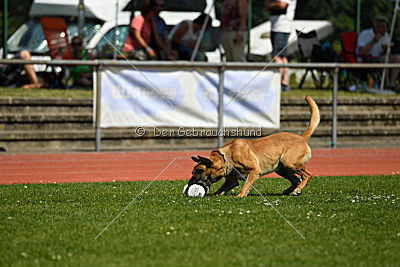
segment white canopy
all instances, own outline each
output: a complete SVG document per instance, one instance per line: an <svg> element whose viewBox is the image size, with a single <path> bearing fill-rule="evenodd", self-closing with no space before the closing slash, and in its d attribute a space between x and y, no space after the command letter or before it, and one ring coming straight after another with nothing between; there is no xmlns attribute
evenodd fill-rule
<svg viewBox="0 0 400 267"><path fill-rule="evenodd" d="M31 17L54 16L77 16L79 0L35 0L32 5L29 13ZM116 10L116 1L104 0L84 0L85 10L85 17L90 18L97 18L106 21L115 16ZM119 6L120 12L128 4L129 0L119 0Z"/></svg>
<svg viewBox="0 0 400 267"><path fill-rule="evenodd" d="M305 33L316 30L318 39L323 39L327 37L333 33L333 26L332 22L328 21L316 20L293 20L293 31L290 35L289 40L290 44L288 47L288 53L290 54L298 50L296 34L295 30L299 30ZM270 21L268 21L255 27L250 31L250 50L252 54L264 55L268 54L272 52L272 46L270 40L270 35L271 25Z"/></svg>

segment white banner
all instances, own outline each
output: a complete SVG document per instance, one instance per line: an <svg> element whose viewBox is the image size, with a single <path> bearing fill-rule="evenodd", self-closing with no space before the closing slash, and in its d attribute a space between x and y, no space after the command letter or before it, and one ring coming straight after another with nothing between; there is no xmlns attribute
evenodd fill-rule
<svg viewBox="0 0 400 267"><path fill-rule="evenodd" d="M177 69L162 69L154 70L142 69L140 74L137 70L107 67L102 71L101 80L101 110L100 123L101 127L135 127L139 126L148 127L218 127L218 89L219 79L218 72L210 69L181 70ZM265 71L261 73L257 71L226 70L224 77L225 94L224 99L224 117L223 121L225 127L254 127L279 128L280 114L280 74L276 71Z"/></svg>

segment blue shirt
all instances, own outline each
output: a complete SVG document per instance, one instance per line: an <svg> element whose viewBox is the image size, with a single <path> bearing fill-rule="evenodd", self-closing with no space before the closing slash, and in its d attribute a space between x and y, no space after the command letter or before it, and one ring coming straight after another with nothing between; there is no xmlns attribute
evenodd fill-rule
<svg viewBox="0 0 400 267"><path fill-rule="evenodd" d="M156 25L156 29L157 33L162 39L163 41L165 33L166 34L168 34L168 27L163 19L160 17L155 16L153 19Z"/></svg>

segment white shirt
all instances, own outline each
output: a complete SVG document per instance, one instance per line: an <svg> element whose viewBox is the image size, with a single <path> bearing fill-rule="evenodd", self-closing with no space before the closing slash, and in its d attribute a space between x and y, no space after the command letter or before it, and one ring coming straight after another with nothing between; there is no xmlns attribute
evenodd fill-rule
<svg viewBox="0 0 400 267"><path fill-rule="evenodd" d="M189 20L185 20L173 27L173 28L170 32L167 39L172 40L173 37L175 33L180 27L183 22L187 23L188 24L188 28L186 32L181 38L181 40L185 43L191 43L197 40L197 34L194 33L193 28L193 21Z"/></svg>
<svg viewBox="0 0 400 267"><path fill-rule="evenodd" d="M290 33L292 30L292 22L294 18L296 5L297 0L280 0L283 2L287 2L288 4L286 14L276 15L272 15L270 16L271 24L271 31L276 32Z"/></svg>
<svg viewBox="0 0 400 267"><path fill-rule="evenodd" d="M373 57L379 57L384 55L384 50L382 46L383 45L388 45L389 43L389 34L386 32L384 36L380 38L378 42L374 43L374 44L368 54L369 55ZM365 46L372 42L375 35L372 28L362 31L359 35L357 41L357 47L356 52L358 55L358 48L361 47Z"/></svg>

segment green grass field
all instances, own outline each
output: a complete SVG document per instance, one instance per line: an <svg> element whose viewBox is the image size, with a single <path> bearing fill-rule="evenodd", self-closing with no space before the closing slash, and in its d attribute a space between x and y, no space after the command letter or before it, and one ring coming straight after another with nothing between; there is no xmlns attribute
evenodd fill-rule
<svg viewBox="0 0 400 267"><path fill-rule="evenodd" d="M10 88L0 87L0 97L19 97L42 98L93 98L93 91L86 89L36 89L30 90L19 88ZM293 89L288 92L282 92L281 95L283 98L292 97L301 97L303 98L306 93L313 97L332 97L332 90L330 89L321 90L308 87L307 89ZM400 94L392 95L376 94L378 95L371 94L369 93L351 92L341 90L337 93L339 97L378 97L387 98L400 97ZM295 88L298 87L295 85L291 85Z"/></svg>
<svg viewBox="0 0 400 267"><path fill-rule="evenodd" d="M40 98L93 98L93 91L86 89L49 89L45 88L41 89L29 89L31 90L20 88L21 87L14 88L0 87L0 97L17 97Z"/></svg>
<svg viewBox="0 0 400 267"><path fill-rule="evenodd" d="M149 182L125 182L103 183L10 185L0 185L0 261L2 266L42 266L58 264L72 266L96 266L111 265L144 266L295 266L303 265L346 266L370 265L398 266L400 261L400 175L387 176L333 177L314 177L299 197L278 195L289 185L284 179L260 179L255 186L307 239L303 239L252 189L248 198L240 199L230 195L221 197L209 196L202 198L185 197L180 194L186 181L156 181L95 241L96 236ZM216 190L215 184L210 190Z"/></svg>

